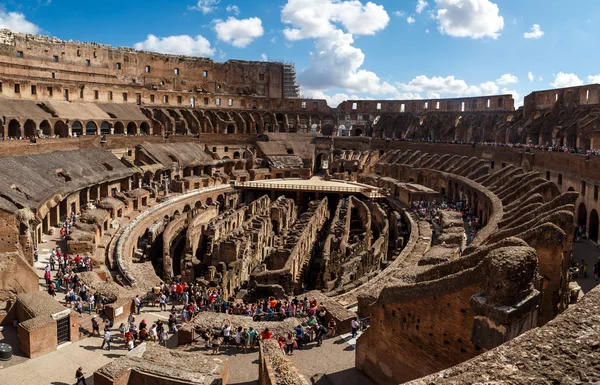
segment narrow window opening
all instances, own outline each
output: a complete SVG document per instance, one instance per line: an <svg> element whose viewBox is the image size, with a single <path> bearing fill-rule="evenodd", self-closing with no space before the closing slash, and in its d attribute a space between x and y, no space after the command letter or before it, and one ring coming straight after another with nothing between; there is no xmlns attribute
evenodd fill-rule
<svg viewBox="0 0 600 385"><path fill-rule="evenodd" d="M37 89L36 85L32 85L31 88L31 93L32 95L36 95L37 93Z"/></svg>

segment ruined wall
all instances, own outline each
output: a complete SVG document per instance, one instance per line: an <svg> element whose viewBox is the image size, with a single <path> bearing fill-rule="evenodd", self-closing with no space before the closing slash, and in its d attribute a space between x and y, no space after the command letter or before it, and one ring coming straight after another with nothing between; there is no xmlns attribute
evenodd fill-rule
<svg viewBox="0 0 600 385"><path fill-rule="evenodd" d="M383 289L375 304L367 297L359 297L359 307L367 306L370 317L370 327L357 341L356 366L380 384L398 384L447 368L469 359L514 337L536 326L539 293L535 288L537 281L537 259L533 248L512 246L493 249L480 249L478 255L427 271L418 275L416 284L391 285ZM513 312L502 311L510 302L517 310ZM497 274L493 278L489 273L494 270Z"/></svg>
<svg viewBox="0 0 600 385"><path fill-rule="evenodd" d="M289 293L299 291L302 286L302 279L311 257L315 245L322 234L323 226L329 217L328 201L326 199L310 201L308 209L305 213L301 214L291 228L274 244L274 248L263 266L258 267L252 275L252 279L259 284L279 284Z"/></svg>

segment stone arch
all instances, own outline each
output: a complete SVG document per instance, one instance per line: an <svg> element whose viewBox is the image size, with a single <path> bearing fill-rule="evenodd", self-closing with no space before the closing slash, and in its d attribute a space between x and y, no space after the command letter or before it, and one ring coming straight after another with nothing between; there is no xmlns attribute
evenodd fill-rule
<svg viewBox="0 0 600 385"><path fill-rule="evenodd" d="M588 230L589 238L590 240L597 243L598 241L599 223L599 219L597 211L593 209L590 214L589 225L589 232Z"/></svg>
<svg viewBox="0 0 600 385"><path fill-rule="evenodd" d="M7 132L8 137L13 138L17 138L22 136L21 131L21 125L19 121L14 119L9 122L8 129L8 134Z"/></svg>
<svg viewBox="0 0 600 385"><path fill-rule="evenodd" d="M327 124L323 126L321 130L321 133L326 136L330 136L333 135L334 127L332 124Z"/></svg>
<svg viewBox="0 0 600 385"><path fill-rule="evenodd" d="M86 125L86 135L97 135L97 125L95 122L91 121L89 121Z"/></svg>
<svg viewBox="0 0 600 385"><path fill-rule="evenodd" d="M102 135L106 135L110 134L110 124L106 121L105 121L101 123L100 128L100 132Z"/></svg>
<svg viewBox="0 0 600 385"><path fill-rule="evenodd" d="M137 133L137 126L135 122L129 122L127 126L127 135L136 135Z"/></svg>
<svg viewBox="0 0 600 385"><path fill-rule="evenodd" d="M142 134L149 135L150 131L150 128L148 123L146 122L142 122L140 126L140 133Z"/></svg>
<svg viewBox="0 0 600 385"><path fill-rule="evenodd" d="M41 130L43 135L50 136L52 131L52 129L51 125L48 120L45 120L40 123L40 130Z"/></svg>
<svg viewBox="0 0 600 385"><path fill-rule="evenodd" d="M229 134L235 134L236 132L235 125L233 124L228 124L226 130L227 130L226 133Z"/></svg>
<svg viewBox="0 0 600 385"><path fill-rule="evenodd" d="M183 213L187 213L187 212L191 211L191 208L189 204L188 204L184 206Z"/></svg>
<svg viewBox="0 0 600 385"><path fill-rule="evenodd" d="M577 211L577 225L583 226L585 227L587 223L587 212L585 204L583 202L579 204Z"/></svg>
<svg viewBox="0 0 600 385"><path fill-rule="evenodd" d="M124 134L125 130L124 124L121 122L119 121L114 124L114 134Z"/></svg>
<svg viewBox="0 0 600 385"><path fill-rule="evenodd" d="M62 121L60 120L55 123L54 128L54 134L59 137L63 138L68 136L68 128L66 124Z"/></svg>
<svg viewBox="0 0 600 385"><path fill-rule="evenodd" d="M237 150L235 153L234 151L233 158L234 159L240 159L240 154Z"/></svg>
<svg viewBox="0 0 600 385"><path fill-rule="evenodd" d="M29 137L36 136L37 127L35 122L33 120L29 119L25 121L24 128L24 135L25 137Z"/></svg>
<svg viewBox="0 0 600 385"><path fill-rule="evenodd" d="M71 132L73 136L81 136L83 133L83 126L81 122L79 121L74 121L71 126Z"/></svg>
<svg viewBox="0 0 600 385"><path fill-rule="evenodd" d="M206 204L208 206L209 206L213 204L213 200L210 196L208 199L207 197Z"/></svg>

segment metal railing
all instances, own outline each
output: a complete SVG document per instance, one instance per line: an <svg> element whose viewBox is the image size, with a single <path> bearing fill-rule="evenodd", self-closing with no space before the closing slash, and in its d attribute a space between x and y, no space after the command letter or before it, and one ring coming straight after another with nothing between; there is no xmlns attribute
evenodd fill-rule
<svg viewBox="0 0 600 385"><path fill-rule="evenodd" d="M331 192L345 192L366 193L370 193L373 189L356 187L341 187L329 186L307 185L276 183L265 183L243 182L237 182L234 187L248 188L265 189L288 190L308 191Z"/></svg>

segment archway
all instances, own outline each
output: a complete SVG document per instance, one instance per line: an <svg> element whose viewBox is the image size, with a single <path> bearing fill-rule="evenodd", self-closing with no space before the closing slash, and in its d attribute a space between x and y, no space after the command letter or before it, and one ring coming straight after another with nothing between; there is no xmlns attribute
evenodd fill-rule
<svg viewBox="0 0 600 385"><path fill-rule="evenodd" d="M217 200L219 207L218 205L219 210L219 214L223 213L225 208L225 201L223 195L219 194L221 195L218 195Z"/></svg>
<svg viewBox="0 0 600 385"><path fill-rule="evenodd" d="M144 122L142 122L140 126L140 133L143 134L148 135L150 131L148 123Z"/></svg>
<svg viewBox="0 0 600 385"><path fill-rule="evenodd" d="M81 136L83 133L83 125L78 121L74 121L72 124L71 128L71 132L73 136Z"/></svg>
<svg viewBox="0 0 600 385"><path fill-rule="evenodd" d="M16 120L12 120L9 122L8 129L8 137L12 138L16 138L21 137L21 128L20 123Z"/></svg>
<svg viewBox="0 0 600 385"><path fill-rule="evenodd" d="M100 132L102 135L106 135L110 134L110 125L108 122L104 121L103 123L102 121L100 128Z"/></svg>
<svg viewBox="0 0 600 385"><path fill-rule="evenodd" d="M114 134L124 134L124 129L125 131L124 124L121 122L116 122L114 125Z"/></svg>
<svg viewBox="0 0 600 385"><path fill-rule="evenodd" d="M324 159L324 155L325 154L321 153L319 154L318 154L315 160L314 172L317 173L322 170L324 169L323 161Z"/></svg>
<svg viewBox="0 0 600 385"><path fill-rule="evenodd" d="M127 135L136 135L137 133L137 125L133 122L129 122L127 126Z"/></svg>
<svg viewBox="0 0 600 385"><path fill-rule="evenodd" d="M236 151L235 153L234 151L233 158L234 159L240 159L240 153Z"/></svg>
<svg viewBox="0 0 600 385"><path fill-rule="evenodd" d="M51 127L50 123L46 120L45 120L40 123L40 130L41 130L43 135L48 136L52 135L51 134Z"/></svg>
<svg viewBox="0 0 600 385"><path fill-rule="evenodd" d="M62 121L57 121L54 126L54 134L59 137L64 138L64 137L68 137L68 128L66 124Z"/></svg>
<svg viewBox="0 0 600 385"><path fill-rule="evenodd" d="M97 126L95 122L91 121L86 124L86 135L97 135Z"/></svg>
<svg viewBox="0 0 600 385"><path fill-rule="evenodd" d="M333 135L334 128L333 125L329 124L327 124L322 127L321 132L324 136L329 136Z"/></svg>
<svg viewBox="0 0 600 385"><path fill-rule="evenodd" d="M598 241L599 219L596 209L592 210L590 214L589 229L589 239L592 241L597 243Z"/></svg>
<svg viewBox="0 0 600 385"><path fill-rule="evenodd" d="M24 135L25 137L29 137L36 136L36 131L37 129L36 124L32 119L31 121L30 119L26 121L24 125Z"/></svg>
<svg viewBox="0 0 600 385"><path fill-rule="evenodd" d="M577 225L585 227L587 223L587 212L586 207L584 203L580 203L578 207L577 214Z"/></svg>
<svg viewBox="0 0 600 385"><path fill-rule="evenodd" d="M233 124L229 124L227 127L227 134L234 134L235 132L235 126Z"/></svg>
<svg viewBox="0 0 600 385"><path fill-rule="evenodd" d="M353 136L362 136L363 134L363 133L362 129L358 128L357 129L353 129L352 134L353 132Z"/></svg>

